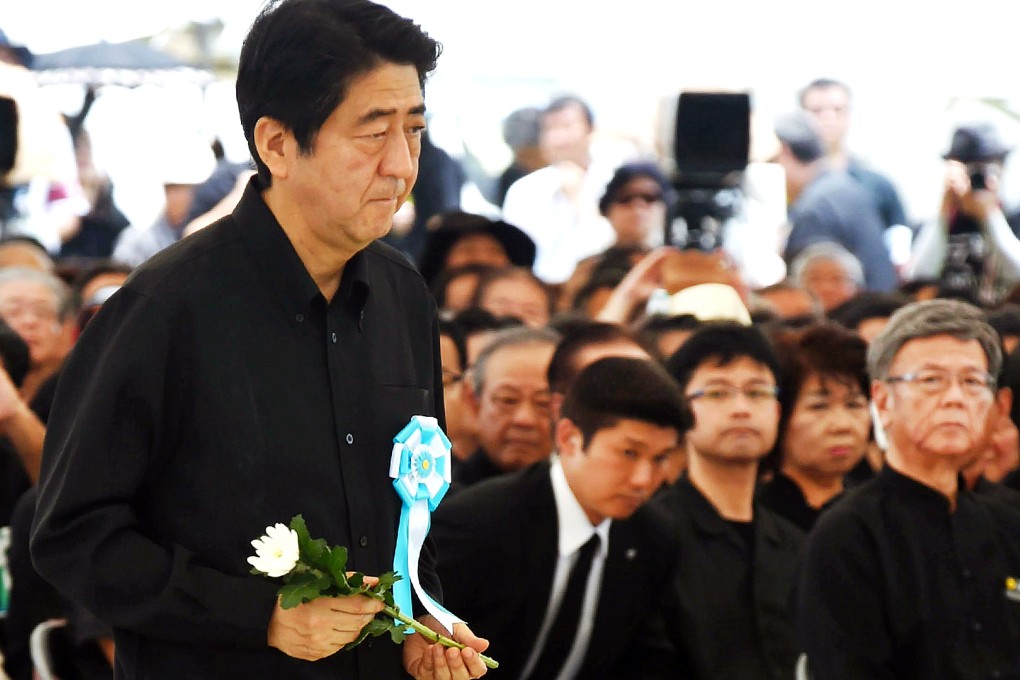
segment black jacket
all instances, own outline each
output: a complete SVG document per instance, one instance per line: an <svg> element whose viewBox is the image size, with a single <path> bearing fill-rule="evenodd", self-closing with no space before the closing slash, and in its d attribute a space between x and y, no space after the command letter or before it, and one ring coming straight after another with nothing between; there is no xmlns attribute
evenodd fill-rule
<svg viewBox="0 0 1020 680"><path fill-rule="evenodd" d="M501 664L485 677L517 679L529 658L546 611L558 557L558 522L548 460L519 471L483 481L444 501L435 513L432 531L438 552L438 571L444 583L445 604L457 615L467 620L475 633L490 640L489 654ZM676 554L676 543L666 517L647 505L626 520L612 522L600 596L588 651L579 678L590 680L638 677L637 666L652 664L651 654L662 654L661 641L652 634Z"/></svg>
<svg viewBox="0 0 1020 680"><path fill-rule="evenodd" d="M678 655L678 677L712 680L787 680L792 677L799 651L796 644L793 614L793 590L801 559L803 532L762 505L754 505L753 547L747 547L741 533L722 517L711 504L684 476L655 500L670 511L678 525L679 563L673 584L674 602L668 624Z"/></svg>

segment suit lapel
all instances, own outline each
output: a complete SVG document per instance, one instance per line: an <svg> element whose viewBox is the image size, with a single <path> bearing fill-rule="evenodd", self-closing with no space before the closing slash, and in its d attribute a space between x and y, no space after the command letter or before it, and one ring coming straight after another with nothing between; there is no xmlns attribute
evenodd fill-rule
<svg viewBox="0 0 1020 680"><path fill-rule="evenodd" d="M608 552L604 567L594 623L581 677L593 677L606 673L602 660L613 656L621 641L620 631L628 620L637 601L631 589L643 572L642 565L646 563L635 532L627 521L614 521L610 526Z"/></svg>
<svg viewBox="0 0 1020 680"><path fill-rule="evenodd" d="M524 536L527 547L525 554L521 556L524 568L521 572L528 575L528 581L517 585L522 588L525 600L524 619L522 623L522 633L530 638L526 649L531 649L542 623L550 597L558 555L558 526L557 513L549 471L549 464L536 465L535 473L528 481L528 487L526 491L533 500L524 527Z"/></svg>

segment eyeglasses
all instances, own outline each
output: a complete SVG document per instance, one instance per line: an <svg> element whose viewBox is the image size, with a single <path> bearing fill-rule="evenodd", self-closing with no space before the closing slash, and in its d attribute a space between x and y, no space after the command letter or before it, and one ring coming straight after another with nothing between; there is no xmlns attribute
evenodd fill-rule
<svg viewBox="0 0 1020 680"><path fill-rule="evenodd" d="M748 386L741 388L731 385L726 386L715 386L697 390L687 395L687 399L691 401L702 399L714 404L721 404L732 401L738 393L743 395L750 403L757 404L776 399L779 393L779 388L775 386L762 385Z"/></svg>
<svg viewBox="0 0 1020 680"><path fill-rule="evenodd" d="M925 369L908 373L897 376L888 376L883 381L891 384L902 383L913 385L922 392L929 395L940 394L948 390L951 386L954 380L960 385L962 391L969 396L986 396L995 390L997 383L996 378L987 373L979 371L968 371L958 374L954 374L946 370L936 369Z"/></svg>
<svg viewBox="0 0 1020 680"><path fill-rule="evenodd" d="M0 317L6 320L16 320L29 315L40 321L48 322L57 321L59 314L55 305L39 301L10 300L0 303Z"/></svg>
<svg viewBox="0 0 1020 680"><path fill-rule="evenodd" d="M663 195L660 193L633 193L635 194L622 195L618 197L613 202L624 205L630 205L636 201L640 200L646 204L651 204L659 202L663 200Z"/></svg>

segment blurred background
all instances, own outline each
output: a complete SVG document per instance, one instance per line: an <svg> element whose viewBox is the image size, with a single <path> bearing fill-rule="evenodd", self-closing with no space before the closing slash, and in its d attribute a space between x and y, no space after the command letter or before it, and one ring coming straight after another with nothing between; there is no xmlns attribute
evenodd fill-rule
<svg viewBox="0 0 1020 680"><path fill-rule="evenodd" d="M517 107L544 104L553 93L574 92L591 102L599 135L603 143L625 142L652 153L660 140L662 103L682 90L737 90L751 92L756 127L770 128L775 115L795 108L798 89L817 77L846 81L855 95L850 149L895 181L912 223L934 215L941 191L942 159L955 123L976 120L993 120L1009 143L1020 141L1020 94L1010 71L1018 7L1000 1L974 0L968 3L929 3L918 0L839 2L812 0L665 2L658 0L599 3L576 0L517 0L513 4L472 0L390 0L384 4L415 20L445 46L438 70L426 87L433 140L461 161L484 194L511 158L499 128L504 117ZM96 162L113 180L116 201L133 224L148 224L162 207L163 195L151 161L161 135L169 129L192 129L211 140L218 137L231 160L247 158L233 97L233 73L243 37L262 3L254 0L179 0L169 3L116 0L34 0L30 3L6 3L0 23L12 43L24 45L38 55L101 42L137 41L202 70L209 77L183 77L127 87L117 83L99 86L84 125L90 134ZM80 82L54 82L42 88L55 105L70 116L80 111L87 87ZM1020 190L1020 181L1010 181L1016 163L1010 163L1004 186Z"/></svg>

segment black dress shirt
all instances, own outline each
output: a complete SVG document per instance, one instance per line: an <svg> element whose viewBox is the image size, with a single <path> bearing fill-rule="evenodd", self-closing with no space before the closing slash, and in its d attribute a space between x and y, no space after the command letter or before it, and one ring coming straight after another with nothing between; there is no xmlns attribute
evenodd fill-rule
<svg viewBox="0 0 1020 680"><path fill-rule="evenodd" d="M456 492L490 478L504 474L506 471L496 466L484 449L479 448L465 460L455 462L452 471L453 485L452 490Z"/></svg>
<svg viewBox="0 0 1020 680"><path fill-rule="evenodd" d="M799 529L761 505L754 505L753 545L749 545L738 529L728 522L685 476L655 499L655 503L663 505L677 523L679 534L679 564L673 586L673 610L669 615L668 629L677 651L677 672L673 677L711 680L791 679L799 651L796 646L792 596L804 538Z"/></svg>
<svg viewBox="0 0 1020 680"><path fill-rule="evenodd" d="M295 660L267 646L266 635L279 583L249 573L250 542L269 526L302 512L312 535L350 548L349 568L373 574L391 570L401 504L388 475L393 436L416 414L443 416L436 311L422 278L400 254L383 244L373 243L346 263L338 293L327 303L252 183L232 215L157 255L137 270L91 321L66 363L50 418L31 550L37 569L60 590L115 627L118 678L331 678L388 678L402 675L401 650L387 639L313 663ZM439 595L430 542L421 566L424 586Z"/></svg>
<svg viewBox="0 0 1020 680"><path fill-rule="evenodd" d="M757 501L777 514L795 525L806 533L810 531L821 514L843 495L838 494L818 509L809 505L803 492L794 480L778 471L773 478L761 486L756 494Z"/></svg>
<svg viewBox="0 0 1020 680"><path fill-rule="evenodd" d="M1020 577L1020 513L964 489L959 492L955 512L941 493L887 467L872 481L854 490L822 517L809 537L799 593L798 630L815 680L943 679L1020 678L1020 603L1006 597L1006 577Z"/></svg>

